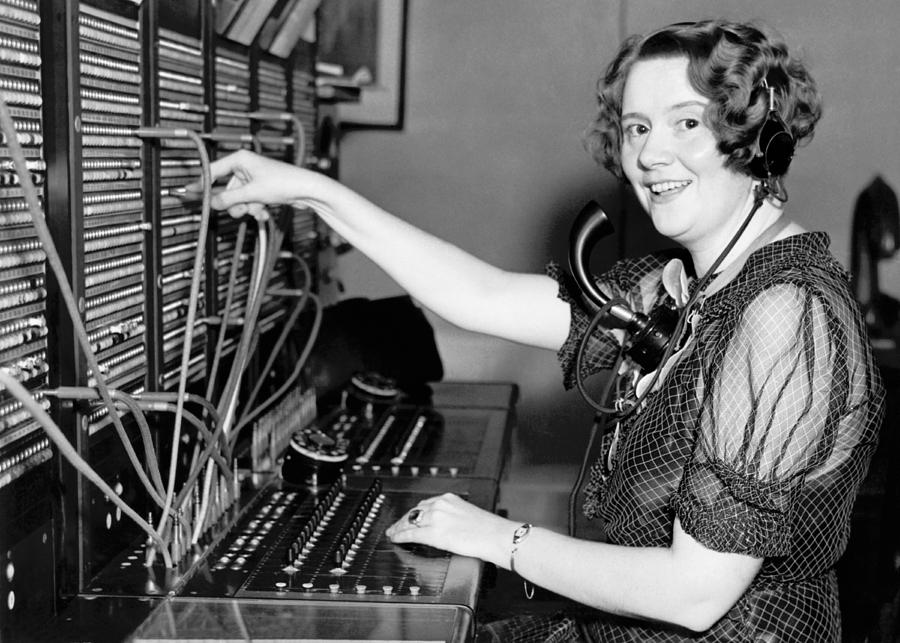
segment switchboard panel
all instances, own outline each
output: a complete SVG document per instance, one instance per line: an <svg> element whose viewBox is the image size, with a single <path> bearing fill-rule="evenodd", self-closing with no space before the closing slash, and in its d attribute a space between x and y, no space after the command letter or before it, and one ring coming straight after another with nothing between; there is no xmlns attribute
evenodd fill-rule
<svg viewBox="0 0 900 643"><path fill-rule="evenodd" d="M176 386L187 320L187 307L195 255L197 251L201 216L199 199L179 195L178 189L201 180L201 161L192 140L183 138L167 138L162 140L159 158L161 269L158 287L161 291L163 372L159 376L158 386L170 390ZM160 27L158 40L159 125L163 128L205 131L210 107L205 92L205 59L199 35L191 36ZM201 289L196 305L201 314L191 330L194 336L189 360L188 377L190 381L201 379L207 370L206 349L208 325L203 318L206 302L205 289Z"/></svg>
<svg viewBox="0 0 900 643"><path fill-rule="evenodd" d="M0 365L24 384L46 410L51 405L40 390L47 384L48 325L46 315L46 255L38 240L10 154L8 136L4 133L0 150L0 305ZM0 3L0 86L14 121L17 140L25 156L28 173L40 194L46 175L46 161L43 155L43 144L40 39L40 19L35 2ZM19 401L3 391L0 395L0 488L13 482L30 469L50 459L51 453L49 441Z"/></svg>

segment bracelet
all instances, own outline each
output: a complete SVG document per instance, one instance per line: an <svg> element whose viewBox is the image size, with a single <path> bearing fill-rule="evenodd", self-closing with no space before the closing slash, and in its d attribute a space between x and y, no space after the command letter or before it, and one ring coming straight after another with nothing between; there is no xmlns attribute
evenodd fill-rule
<svg viewBox="0 0 900 643"><path fill-rule="evenodd" d="M530 523L524 523L515 530L513 536L510 554L510 560L509 567L511 572L516 573L515 568L515 555L520 545L530 533L532 526ZM534 594L534 587L529 588L529 584L527 580L523 579L523 587L526 598L530 600Z"/></svg>
<svg viewBox="0 0 900 643"><path fill-rule="evenodd" d="M517 528L514 532L512 540L512 544L510 554L510 560L509 567L511 572L515 573L515 555L521 542L525 540L530 533L532 526L530 523L525 523Z"/></svg>

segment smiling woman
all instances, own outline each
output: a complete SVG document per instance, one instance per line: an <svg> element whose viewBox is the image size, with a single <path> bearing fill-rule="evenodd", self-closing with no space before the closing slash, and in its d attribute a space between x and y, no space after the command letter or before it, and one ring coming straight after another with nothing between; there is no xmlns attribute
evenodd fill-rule
<svg viewBox="0 0 900 643"><path fill-rule="evenodd" d="M602 291L647 316L659 305L678 308L682 323L670 358L651 374L625 355L630 339L620 328L604 328L584 306L571 277L552 264L545 275L512 273L495 267L400 220L330 178L242 151L213 163L212 177L235 176L212 205L238 212L248 203L293 203L313 207L335 231L378 264L425 306L460 327L558 351L566 387L575 384L577 363L585 375L612 368L616 397L605 404L618 410L585 489L585 515L604 521L605 543L572 538L532 524L491 514L451 494L424 499L387 530L393 542L424 544L487 561L593 609L552 616L525 615L481 627L480 641L839 641L840 626L834 566L847 540L850 507L873 452L883 408L883 392L861 317L844 272L829 251L827 235L805 231L785 217L783 176L796 144L809 140L820 113L818 94L808 72L781 41L752 26L721 21L680 24L626 40L600 85L598 115L586 138L596 158L633 188L658 230L687 249L687 270L670 252L621 261L595 280Z"/></svg>
<svg viewBox="0 0 900 643"><path fill-rule="evenodd" d="M623 96L621 163L623 171L643 208L648 212L660 233L678 242L693 254L695 268L702 273L738 229L752 202L754 178L725 166L727 157L719 151L717 138L707 123L706 112L710 101L695 90L689 82L687 56L641 60L632 66ZM755 214L761 230L767 227L780 213L773 211ZM769 202L765 209L776 207Z"/></svg>

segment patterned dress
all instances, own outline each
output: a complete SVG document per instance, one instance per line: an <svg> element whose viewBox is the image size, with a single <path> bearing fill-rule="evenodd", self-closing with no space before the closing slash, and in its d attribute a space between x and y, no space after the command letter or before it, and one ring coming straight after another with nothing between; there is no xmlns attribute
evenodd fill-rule
<svg viewBox="0 0 900 643"><path fill-rule="evenodd" d="M523 640L692 641L839 642L840 618L834 566L847 544L852 504L876 446L883 409L883 391L868 343L866 330L843 269L828 251L829 239L824 233L806 233L769 243L751 254L737 276L695 307L680 349L637 412L621 423L593 468L585 493L585 514L602 519L609 543L639 547L669 547L676 516L685 532L709 549L764 558L763 566L747 591L721 620L704 633L697 634L657 624L615 617L597 611L548 619L523 619L518 632ZM608 294L626 299L634 309L646 312L668 297L660 277L669 257L659 254L636 260L623 260L598 281ZM571 334L559 353L567 387L574 385L575 355L592 316L582 309L569 278L554 264L547 271L560 282L560 297L572 306ZM608 330L589 340L583 365L585 376L612 365L621 346ZM499 637L508 641L515 627Z"/></svg>

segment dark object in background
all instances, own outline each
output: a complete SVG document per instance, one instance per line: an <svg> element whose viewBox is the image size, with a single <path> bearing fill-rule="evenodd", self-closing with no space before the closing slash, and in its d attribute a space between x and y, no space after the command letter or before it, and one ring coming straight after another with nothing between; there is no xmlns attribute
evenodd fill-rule
<svg viewBox="0 0 900 643"><path fill-rule="evenodd" d="M900 405L894 392L900 389L900 362L896 353L900 339L900 301L881 292L879 278L879 262L896 256L900 242L900 218L897 195L881 176L876 176L857 198L852 222L851 276L853 291L862 307L886 391L886 413L877 449L857 496L851 517L852 525L847 549L837 565L842 616L842 643L869 643L897 641L900 634L900 516L896 510L900 501L900 470L895 466L900 452L900 434L895 430L900 416Z"/></svg>
<svg viewBox="0 0 900 643"><path fill-rule="evenodd" d="M851 270L852 288L863 309L872 339L900 340L900 302L894 298L881 292L878 265L880 261L894 257L900 244L900 217L896 193L881 176L877 176L858 196L853 216L852 227Z"/></svg>
<svg viewBox="0 0 900 643"><path fill-rule="evenodd" d="M339 477L349 457L348 449L350 445L348 436L333 430L334 424L344 425L343 415L338 408L324 417L294 433L284 454L281 471L282 480L291 484L315 486L322 484L329 484Z"/></svg>
<svg viewBox="0 0 900 643"><path fill-rule="evenodd" d="M347 299L325 309L320 334L309 360L309 383L315 387L319 398L325 400L338 394L349 383L352 376L362 372L374 372L393 380L404 393L413 398L428 398L430 393L429 383L443 379L443 367L434 336L434 331L423 312L408 295L394 297L372 300L364 298Z"/></svg>

